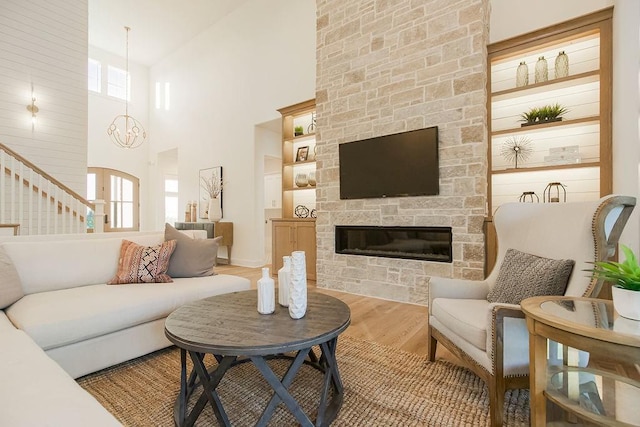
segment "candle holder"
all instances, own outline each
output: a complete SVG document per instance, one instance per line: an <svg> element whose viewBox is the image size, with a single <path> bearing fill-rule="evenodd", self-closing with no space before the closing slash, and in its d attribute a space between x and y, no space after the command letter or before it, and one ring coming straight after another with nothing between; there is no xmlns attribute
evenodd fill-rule
<svg viewBox="0 0 640 427"><path fill-rule="evenodd" d="M533 203L534 201L534 196L535 198L535 202L539 202L539 197L532 191L524 191L519 198L519 202L526 202Z"/></svg>
<svg viewBox="0 0 640 427"><path fill-rule="evenodd" d="M544 191L543 198L544 203L557 203L561 201L566 203L566 186L559 182L550 182L546 187Z"/></svg>

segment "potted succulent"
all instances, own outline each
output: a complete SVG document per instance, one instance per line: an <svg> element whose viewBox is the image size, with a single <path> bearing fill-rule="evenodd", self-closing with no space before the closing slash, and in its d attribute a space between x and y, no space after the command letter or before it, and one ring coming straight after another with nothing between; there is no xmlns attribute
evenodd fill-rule
<svg viewBox="0 0 640 427"><path fill-rule="evenodd" d="M606 261L596 262L593 271L595 277L603 279L607 282L612 283L612 293L614 308L621 316L635 320L640 320L640 266L636 257L632 250L624 245L620 245L625 257L624 262Z"/></svg>
<svg viewBox="0 0 640 427"><path fill-rule="evenodd" d="M569 111L567 108L558 103L550 105L546 105L542 107L536 107L532 108L527 112L520 114L521 121L526 122L520 125L522 126L527 126L537 124L547 123L562 120L562 115Z"/></svg>
<svg viewBox="0 0 640 427"><path fill-rule="evenodd" d="M295 126L294 129L294 136L299 136L303 135L303 126Z"/></svg>

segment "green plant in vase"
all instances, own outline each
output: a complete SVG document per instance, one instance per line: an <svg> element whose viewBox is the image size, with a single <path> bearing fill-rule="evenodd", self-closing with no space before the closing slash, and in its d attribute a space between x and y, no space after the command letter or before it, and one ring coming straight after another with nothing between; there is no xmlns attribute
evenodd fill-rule
<svg viewBox="0 0 640 427"><path fill-rule="evenodd" d="M562 120L562 115L569 111L567 108L556 102L555 104L547 105L540 107L536 107L532 108L527 112L520 114L521 121L525 122L520 126L529 126L529 125L545 123Z"/></svg>
<svg viewBox="0 0 640 427"><path fill-rule="evenodd" d="M525 112L520 115L522 121L526 123L522 125L526 125L535 124L538 119L539 115L539 109L535 107L531 109L527 112Z"/></svg>
<svg viewBox="0 0 640 427"><path fill-rule="evenodd" d="M303 135L303 126L295 126L294 129L294 136L299 136Z"/></svg>
<svg viewBox="0 0 640 427"><path fill-rule="evenodd" d="M621 316L635 320L640 320L640 266L634 252L627 246L621 244L621 249L625 257L624 262L608 261L594 262L595 267L592 271L595 278L601 279L612 284L612 293L614 306L616 310Z"/></svg>

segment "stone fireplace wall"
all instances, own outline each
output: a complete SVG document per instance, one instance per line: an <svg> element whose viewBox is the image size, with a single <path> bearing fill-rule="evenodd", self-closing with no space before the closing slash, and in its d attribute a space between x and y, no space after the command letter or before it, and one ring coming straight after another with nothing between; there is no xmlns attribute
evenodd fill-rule
<svg viewBox="0 0 640 427"><path fill-rule="evenodd" d="M486 86L486 47L488 40L488 0L317 0L317 179L317 234L318 240L317 283L318 287L420 304L427 303L427 283L430 276L483 279L484 243L483 225L487 195ZM439 196L351 200L340 200L338 144L427 127L439 126L440 192ZM453 263L443 263L335 254L334 249L334 225L450 226L453 230Z"/></svg>

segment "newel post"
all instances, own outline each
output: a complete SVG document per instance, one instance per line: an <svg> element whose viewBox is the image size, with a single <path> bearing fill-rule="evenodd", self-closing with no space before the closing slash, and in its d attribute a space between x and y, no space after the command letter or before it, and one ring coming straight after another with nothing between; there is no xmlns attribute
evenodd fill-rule
<svg viewBox="0 0 640 427"><path fill-rule="evenodd" d="M94 221L94 233L104 233L105 214L104 209L105 205L105 201L103 199L99 199L92 202L95 204Z"/></svg>

